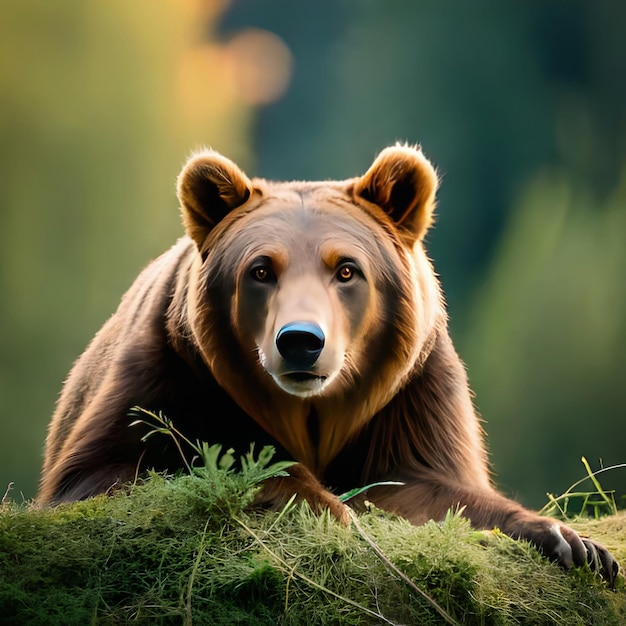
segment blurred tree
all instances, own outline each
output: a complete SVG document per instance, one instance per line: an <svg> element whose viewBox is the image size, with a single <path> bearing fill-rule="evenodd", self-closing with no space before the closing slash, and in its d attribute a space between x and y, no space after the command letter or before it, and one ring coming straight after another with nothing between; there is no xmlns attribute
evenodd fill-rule
<svg viewBox="0 0 626 626"><path fill-rule="evenodd" d="M65 0L51 4L41 0L4 4L0 24L0 181L0 405L0 490L12 481L28 498L35 494L46 428L63 378L92 335L112 311L139 269L182 234L175 195L175 179L188 151L205 141L245 162L251 161L246 142L248 111L237 99L232 81L224 74L223 51L205 36L224 3L211 0L156 4L147 0L79 4Z"/></svg>
<svg viewBox="0 0 626 626"><path fill-rule="evenodd" d="M624 355L626 351L626 247L623 242L626 231L626 167L621 185L603 206L593 202L584 186L562 174L543 175L527 190L516 209L500 244L496 261L483 287L476 294L474 312L462 345L479 407L488 419L487 427L500 484L509 491L524 486L523 500L538 507L546 503L546 490L558 495L586 473L579 459L584 455L596 470L601 462L606 466L625 462L625 439L626 391L624 387ZM602 476L602 483L626 494L626 469Z"/></svg>

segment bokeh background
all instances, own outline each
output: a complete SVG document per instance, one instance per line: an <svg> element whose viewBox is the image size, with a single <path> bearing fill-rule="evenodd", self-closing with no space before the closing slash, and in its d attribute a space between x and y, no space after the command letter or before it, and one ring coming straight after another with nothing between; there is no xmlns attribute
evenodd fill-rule
<svg viewBox="0 0 626 626"><path fill-rule="evenodd" d="M182 234L173 183L190 150L208 144L237 161L249 174L281 179L341 178L363 173L379 150L397 141L419 142L442 176L437 223L427 242L446 291L454 340L468 368L478 407L485 420L497 485L529 506L542 507L548 491L557 495L585 474L580 458L586 456L593 468L626 462L626 5L623 1L550 0L502 1L320 0L299 3L288 0L116 0L89 2L32 0L4 3L0 23L0 492L14 482L13 498L35 496L47 425L64 377L93 334L109 316L139 270ZM626 492L626 470L614 470L603 477L604 486Z"/></svg>

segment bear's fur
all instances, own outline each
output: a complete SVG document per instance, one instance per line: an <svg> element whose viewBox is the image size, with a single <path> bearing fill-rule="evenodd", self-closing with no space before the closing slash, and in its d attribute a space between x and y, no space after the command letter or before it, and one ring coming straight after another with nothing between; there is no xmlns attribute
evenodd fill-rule
<svg viewBox="0 0 626 626"><path fill-rule="evenodd" d="M296 493L316 509L327 508L340 520L347 521L347 509L334 494L383 480L404 483L369 488L367 499L418 524L430 519L441 520L450 508L460 508L477 528L498 528L514 537L527 538L565 566L584 563L591 554L611 582L618 566L606 549L553 520L538 516L500 494L492 485L481 427L473 405L464 367L452 346L439 283L424 250L423 239L432 221L438 177L420 148L398 145L383 149L364 176L337 182L273 182L249 178L231 161L210 149L192 156L181 171L177 186L186 236L144 270L74 366L64 386L49 431L38 500L43 505L81 499L107 491L149 468L175 470L184 464L170 438L154 436L142 441L143 430L130 426L129 410L136 405L164 413L188 439L219 443L243 453L251 444L275 446L280 457L296 459L289 476L267 481L258 500L277 507Z"/></svg>

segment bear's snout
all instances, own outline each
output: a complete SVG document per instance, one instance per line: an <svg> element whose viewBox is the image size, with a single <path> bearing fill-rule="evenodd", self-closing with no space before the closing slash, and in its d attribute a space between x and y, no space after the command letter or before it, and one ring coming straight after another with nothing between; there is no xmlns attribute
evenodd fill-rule
<svg viewBox="0 0 626 626"><path fill-rule="evenodd" d="M316 324L309 322L290 322L282 327L278 332L276 336L276 346L280 354L291 367L299 369L306 369L311 367L318 359L323 349L325 342L324 334L321 328Z"/></svg>

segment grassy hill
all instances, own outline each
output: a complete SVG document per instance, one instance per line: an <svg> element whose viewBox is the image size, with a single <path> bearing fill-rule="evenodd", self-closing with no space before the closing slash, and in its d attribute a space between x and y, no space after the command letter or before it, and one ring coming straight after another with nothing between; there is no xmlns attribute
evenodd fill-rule
<svg viewBox="0 0 626 626"><path fill-rule="evenodd" d="M292 504L279 513L255 510L250 506L257 483L272 469L250 463L243 473L230 470L229 463L214 464L177 477L154 475L119 494L44 510L4 499L0 512L0 623L13 625L84 624L316 625L391 624L419 625L440 624L522 624L626 624L626 589L621 575L614 592L587 568L565 571L541 557L533 547L495 532L475 532L463 518L451 513L445 521L417 527L377 510L362 512L347 529L325 515L315 516L306 505ZM594 520L578 519L570 524L606 544L622 564L626 562L626 516L622 513Z"/></svg>

